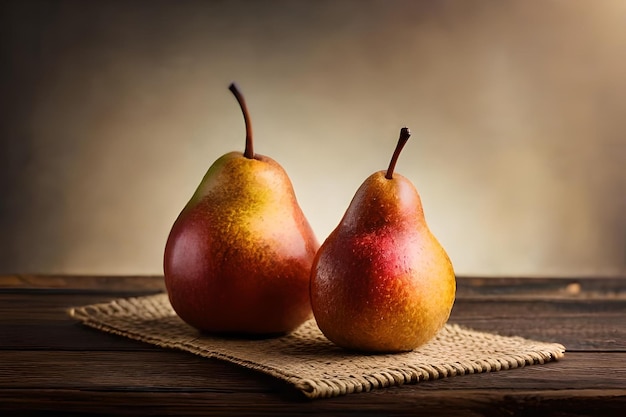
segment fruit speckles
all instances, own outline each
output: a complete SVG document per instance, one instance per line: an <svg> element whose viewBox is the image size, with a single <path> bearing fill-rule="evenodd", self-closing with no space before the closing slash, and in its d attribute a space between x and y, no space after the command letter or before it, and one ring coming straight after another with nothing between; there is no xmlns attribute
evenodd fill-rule
<svg viewBox="0 0 626 417"><path fill-rule="evenodd" d="M396 161L391 161L389 172L379 171L367 178L357 191L339 224L322 245L315 258L311 273L311 304L318 325L326 337L338 345L348 349L372 352L398 352L411 350L427 342L441 329L448 319L454 301L456 286L454 272L449 258L426 224L419 195L408 179L396 173L391 174Z"/></svg>
<svg viewBox="0 0 626 417"><path fill-rule="evenodd" d="M299 209L288 178L280 166L267 158L262 161L246 159L240 154L237 158L219 162L221 170L216 177L201 186L204 195L194 196L173 227L166 253L166 282L173 307L182 318L194 327L213 332L271 333L291 331L311 315L308 294L310 266L318 245L308 223ZM224 180L226 185L218 186Z"/></svg>
<svg viewBox="0 0 626 417"><path fill-rule="evenodd" d="M217 159L208 170L193 196L177 218L170 232L164 253L164 271L166 288L173 308L184 321L201 330L214 333L271 334L290 332L311 317L309 290L309 275L312 262L319 245L309 224L297 203L291 182L282 167L269 157L254 153L252 146L252 132L243 99L234 86L230 86L240 102L246 122L246 152L229 152Z"/></svg>

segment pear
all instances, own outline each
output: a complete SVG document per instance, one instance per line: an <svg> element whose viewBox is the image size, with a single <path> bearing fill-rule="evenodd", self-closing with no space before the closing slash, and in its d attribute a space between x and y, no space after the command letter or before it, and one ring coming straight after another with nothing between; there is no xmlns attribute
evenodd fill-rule
<svg viewBox="0 0 626 417"><path fill-rule="evenodd" d="M242 110L246 127L246 143L244 152L230 152L217 159L208 170L194 194L176 219L168 236L164 256L164 276L166 288L171 305L180 318L192 326L204 332L259 336L289 333L312 316L309 295L310 273L311 265L319 244L299 205L290 179L282 166L269 157L254 153L251 124L245 100L234 83L229 88L236 98Z"/></svg>
<svg viewBox="0 0 626 417"><path fill-rule="evenodd" d="M456 283L452 264L446 252L427 226L419 194L413 184L406 178L393 172L400 152L410 136L409 129L403 128L396 148L387 170L374 173L366 179L357 191L339 224L324 241L315 258L311 273L311 302L314 316L321 331L329 340L346 349L367 352L400 352L413 350L431 340L447 322L455 299Z"/></svg>

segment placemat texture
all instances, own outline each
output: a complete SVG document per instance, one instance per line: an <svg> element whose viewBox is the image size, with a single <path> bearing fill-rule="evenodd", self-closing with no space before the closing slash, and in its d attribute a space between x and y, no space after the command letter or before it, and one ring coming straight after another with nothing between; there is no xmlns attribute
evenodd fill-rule
<svg viewBox="0 0 626 417"><path fill-rule="evenodd" d="M167 348L178 349L205 357L222 359L252 369L261 371L286 381L310 398L322 398L369 391L373 389L467 374L503 370L544 363L561 358L566 350L561 344L540 342L518 337L508 337L472 330L453 324L447 324L435 338L425 345L409 353L367 355L345 351L333 344L324 337L313 320L308 321L290 335L275 338L256 340L213 337L199 332L182 321L172 309L166 293L141 297L118 299L111 302L71 308L69 314L86 325L108 332Z"/></svg>

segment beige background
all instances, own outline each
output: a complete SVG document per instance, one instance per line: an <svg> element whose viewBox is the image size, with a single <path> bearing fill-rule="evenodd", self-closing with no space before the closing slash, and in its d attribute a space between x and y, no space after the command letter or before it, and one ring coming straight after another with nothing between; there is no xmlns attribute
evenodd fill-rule
<svg viewBox="0 0 626 417"><path fill-rule="evenodd" d="M244 127L237 104L226 88L232 79L239 83L251 108L258 152L278 160L291 176L302 206L321 241L338 222L359 184L372 172L386 167L401 126L408 125L414 133L396 168L412 180L422 195L428 222L451 256L459 275L626 275L626 1L619 0L335 1L63 1L6 1L0 6L1 84L0 272L29 272L118 274L161 273L162 252L169 228L211 163L226 151L243 149Z"/></svg>

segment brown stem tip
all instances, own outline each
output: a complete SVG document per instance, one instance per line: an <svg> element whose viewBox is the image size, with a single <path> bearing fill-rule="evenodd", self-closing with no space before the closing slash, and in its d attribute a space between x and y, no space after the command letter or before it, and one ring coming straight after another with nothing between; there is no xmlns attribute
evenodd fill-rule
<svg viewBox="0 0 626 417"><path fill-rule="evenodd" d="M253 142L253 136L249 113L244 97L235 83L230 83L229 89L234 95L241 108L243 115L245 124L246 132L246 138L244 154L245 158L253 159L255 154L254 155Z"/></svg>
<svg viewBox="0 0 626 417"><path fill-rule="evenodd" d="M403 127L400 132L400 133L397 145L393 154L388 168L386 173L385 178L389 179L393 179L393 173L400 153L407 142L411 135L410 131L407 127Z"/></svg>

